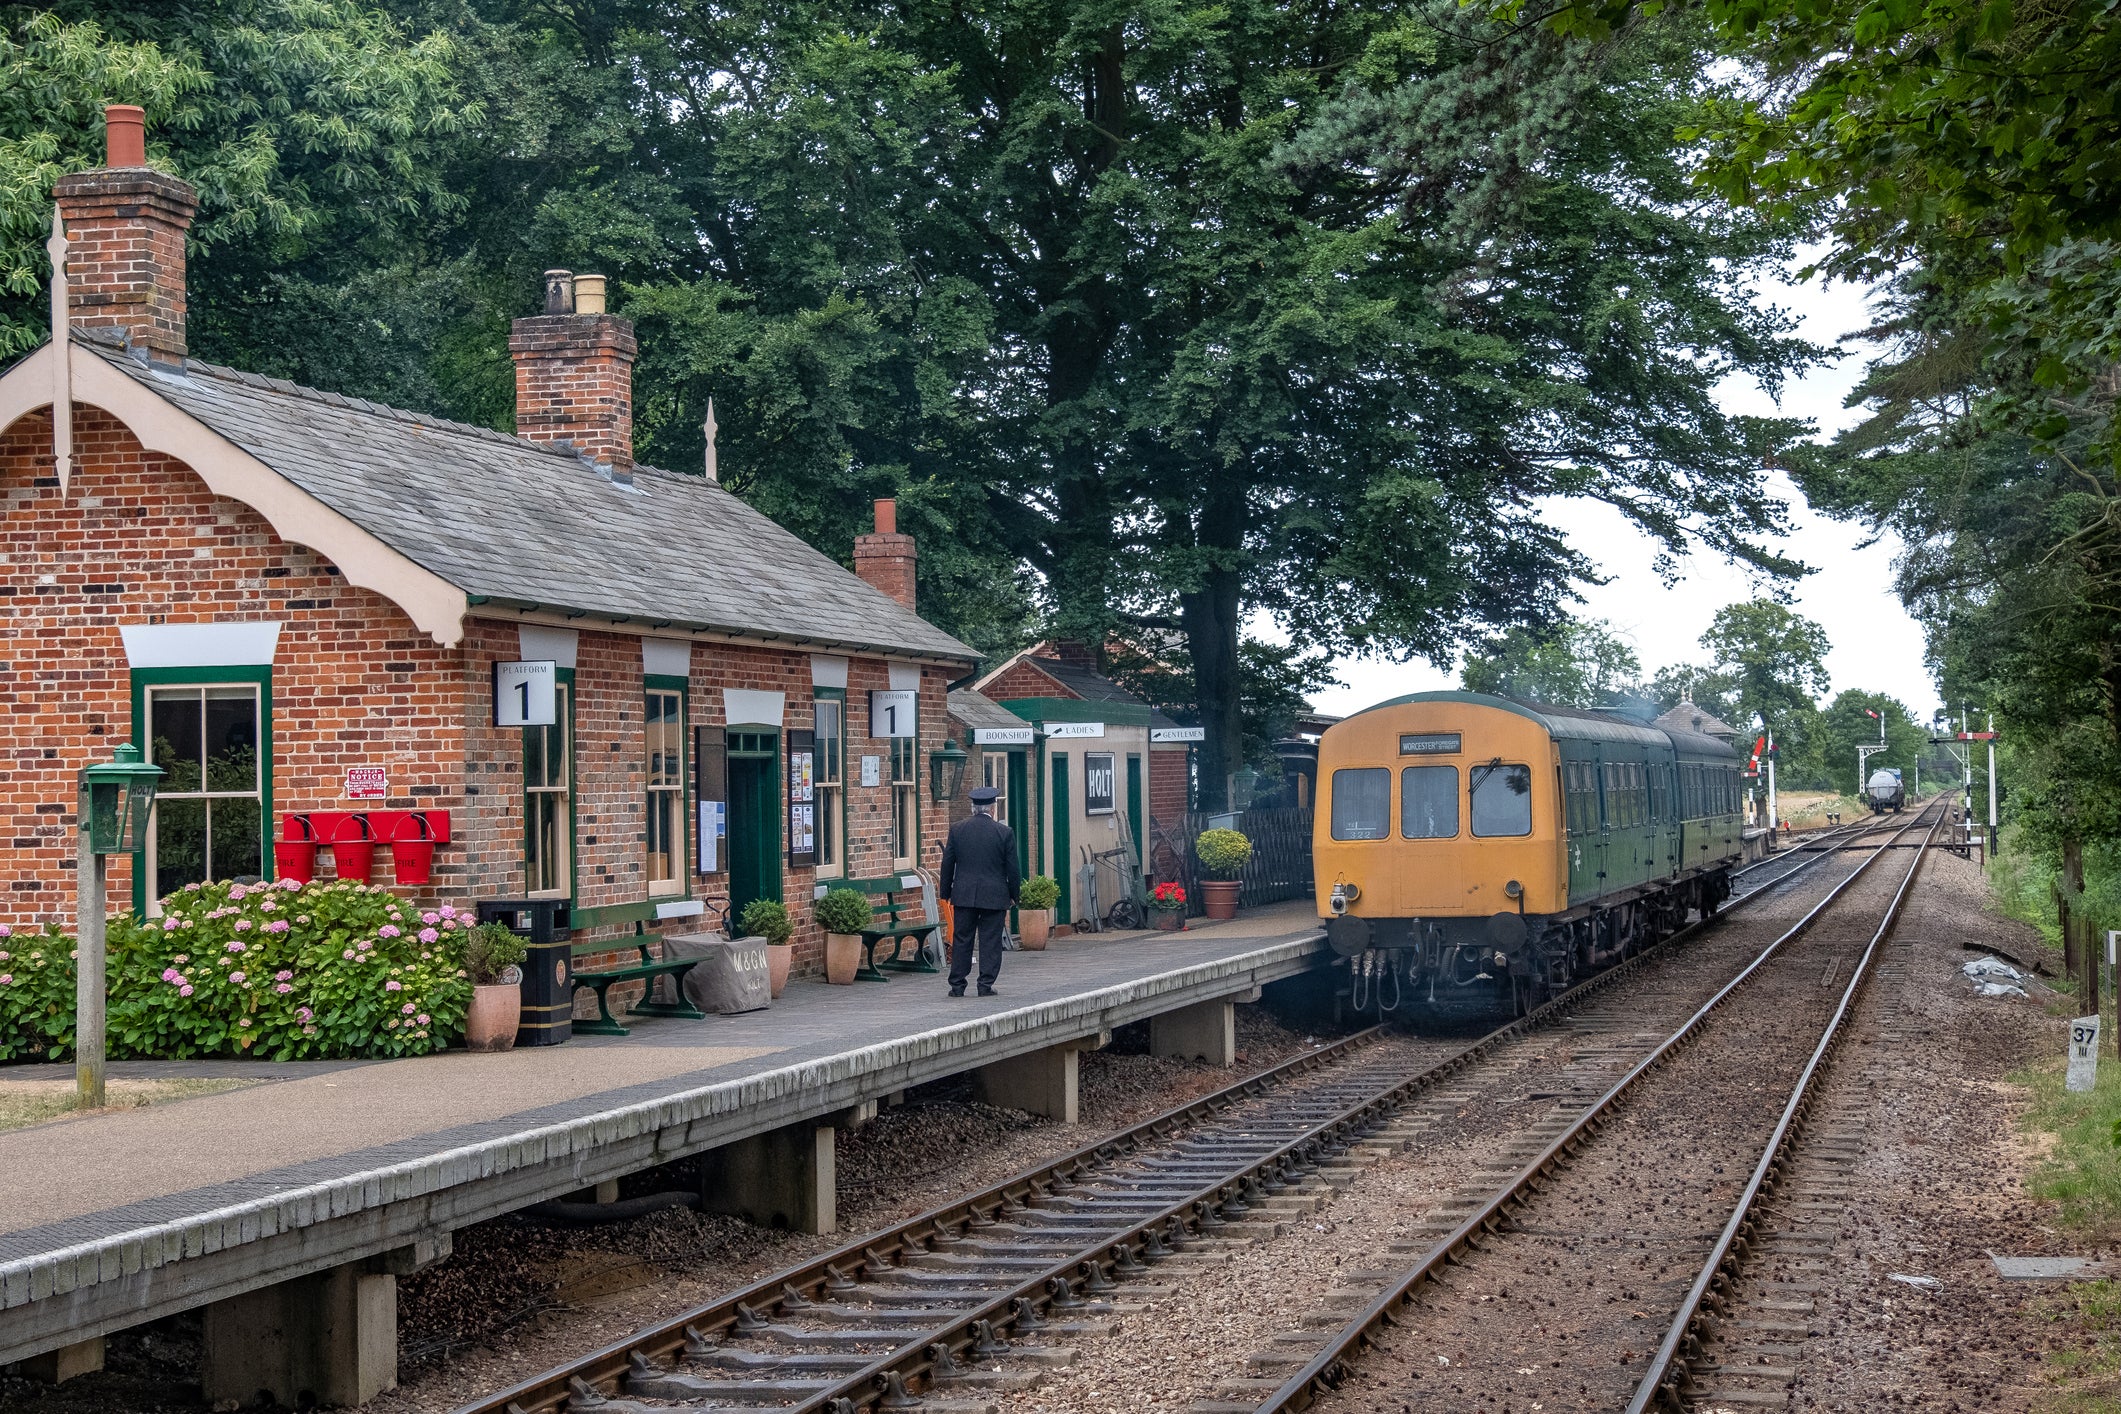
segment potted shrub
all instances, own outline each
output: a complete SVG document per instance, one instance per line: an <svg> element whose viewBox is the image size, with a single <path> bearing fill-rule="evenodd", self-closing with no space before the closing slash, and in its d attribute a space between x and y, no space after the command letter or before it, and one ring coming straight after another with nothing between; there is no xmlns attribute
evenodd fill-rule
<svg viewBox="0 0 2121 1414"><path fill-rule="evenodd" d="M793 950L791 940L795 928L785 906L777 901L759 899L747 904L740 916L738 926L741 937L762 937L765 941L769 972L770 996L780 998L790 976Z"/></svg>
<svg viewBox="0 0 2121 1414"><path fill-rule="evenodd" d="M1236 829L1218 828L1202 832L1195 841L1195 853L1202 869L1210 877L1201 883L1205 915L1212 920L1227 920L1235 917L1241 888L1239 877L1252 852L1251 841Z"/></svg>
<svg viewBox="0 0 2121 1414"><path fill-rule="evenodd" d="M1026 950L1043 950L1047 945L1053 921L1053 910L1058 901L1059 889L1057 881L1050 876L1038 875L1026 879L1020 884L1018 904L1018 936L1021 947Z"/></svg>
<svg viewBox="0 0 2121 1414"><path fill-rule="evenodd" d="M851 984L860 965L862 950L861 933L873 920L873 910L865 894L852 888L834 887L815 904L814 917L826 935L826 971L828 984Z"/></svg>
<svg viewBox="0 0 2121 1414"><path fill-rule="evenodd" d="M1178 931L1183 929L1188 900L1183 885L1176 881L1167 881L1156 886L1150 895L1149 904L1154 927L1166 931Z"/></svg>
<svg viewBox="0 0 2121 1414"><path fill-rule="evenodd" d="M513 1049L521 1016L520 964L528 953L527 941L500 923L481 923L466 934L463 951L464 966L474 990L466 1018L465 1043L470 1051L495 1052Z"/></svg>

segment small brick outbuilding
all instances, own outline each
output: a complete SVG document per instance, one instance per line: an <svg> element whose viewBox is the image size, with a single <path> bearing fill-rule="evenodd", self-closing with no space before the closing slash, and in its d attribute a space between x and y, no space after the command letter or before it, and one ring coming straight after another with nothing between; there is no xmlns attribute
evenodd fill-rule
<svg viewBox="0 0 2121 1414"><path fill-rule="evenodd" d="M428 883L406 884L388 846L375 849L371 878L438 901L538 895L567 901L578 938L617 935L754 897L782 897L799 919L798 967L820 946L807 907L817 880L934 866L947 821L931 797L932 754L944 742L946 685L970 672L978 655L913 611L913 540L895 532L887 501L850 574L712 480L636 465L632 447L632 325L603 310L601 279L550 274L544 313L515 322L519 436L505 435L187 359L183 245L196 197L180 179L134 164L61 179L68 331L0 374L0 500L6 519L0 636L0 817L7 829L0 922L71 918L73 773L131 739L166 771L144 853L115 863L112 898L151 910L157 897L204 877L271 876L288 815L438 836ZM548 722L504 726L496 666L552 695ZM342 852L324 849L316 869L328 878Z"/></svg>

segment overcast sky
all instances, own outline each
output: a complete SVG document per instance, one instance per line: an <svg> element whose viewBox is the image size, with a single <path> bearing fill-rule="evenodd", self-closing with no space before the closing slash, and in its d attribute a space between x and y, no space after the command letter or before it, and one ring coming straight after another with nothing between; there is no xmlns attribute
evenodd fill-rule
<svg viewBox="0 0 2121 1414"><path fill-rule="evenodd" d="M1790 507L1792 532L1781 549L1816 569L1798 585L1792 608L1824 626L1833 646L1827 660L1834 692L1854 688L1891 694L1926 719L1938 703L1923 657L1923 638L1892 592L1892 564L1899 546L1890 540L1860 548L1863 530L1815 514L1788 480L1777 477L1780 493ZM1682 562L1683 577L1669 589L1650 568L1656 547L1609 508L1592 502L1558 503L1551 518L1612 580L1585 590L1580 614L1609 621L1634 648L1648 675L1675 663L1704 661L1698 641L1718 609L1756 596L1749 575L1717 556L1701 554ZM1841 403L1862 372L1861 350L1844 354L1785 387L1778 405L1750 379L1733 378L1722 389L1731 411L1811 418L1825 437L1857 420ZM1343 684L1316 697L1317 709L1342 715L1402 693L1456 686L1456 670L1349 658L1335 665ZM1802 335L1826 347L1867 322L1862 294L1842 284L1823 290L1816 281L1804 286L1764 283L1757 296L1798 316Z"/></svg>

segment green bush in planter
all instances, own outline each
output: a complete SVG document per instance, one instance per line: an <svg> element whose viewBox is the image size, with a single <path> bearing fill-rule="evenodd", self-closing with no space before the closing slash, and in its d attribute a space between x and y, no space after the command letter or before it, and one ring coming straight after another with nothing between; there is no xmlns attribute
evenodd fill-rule
<svg viewBox="0 0 2121 1414"><path fill-rule="evenodd" d="M520 964L527 955L529 942L504 925L490 921L473 927L465 937L463 953L465 969L474 985L498 984L507 969Z"/></svg>
<svg viewBox="0 0 2121 1414"><path fill-rule="evenodd" d="M1020 885L1018 905L1020 909L1039 910L1050 909L1056 906L1059 896L1059 886L1057 880L1049 876L1039 875L1024 879Z"/></svg>
<svg viewBox="0 0 2121 1414"><path fill-rule="evenodd" d="M1218 828L1205 831L1195 840L1196 855L1203 869L1215 878L1233 880L1238 878L1253 852L1251 842L1243 833L1233 829Z"/></svg>
<svg viewBox="0 0 2121 1414"><path fill-rule="evenodd" d="M874 912L865 894L855 889L839 887L830 889L817 903L814 909L814 917L824 932L840 934L858 934L872 922Z"/></svg>
<svg viewBox="0 0 2121 1414"><path fill-rule="evenodd" d="M793 935L794 925L785 906L777 901L760 899L749 903L740 914L739 927L742 936L763 936L769 944L786 944Z"/></svg>

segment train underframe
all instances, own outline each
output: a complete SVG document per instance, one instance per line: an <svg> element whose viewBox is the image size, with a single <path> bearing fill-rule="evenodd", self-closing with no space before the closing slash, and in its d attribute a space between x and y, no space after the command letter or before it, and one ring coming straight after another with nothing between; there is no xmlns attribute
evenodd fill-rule
<svg viewBox="0 0 2121 1414"><path fill-rule="evenodd" d="M1693 916L1711 917L1731 893L1729 866L1722 866L1605 898L1559 914L1427 919L1333 918L1328 925L1328 942L1350 962L1352 1008L1361 1014L1415 1018L1462 1015L1523 1014L1589 976L1642 951L1684 927Z"/></svg>

